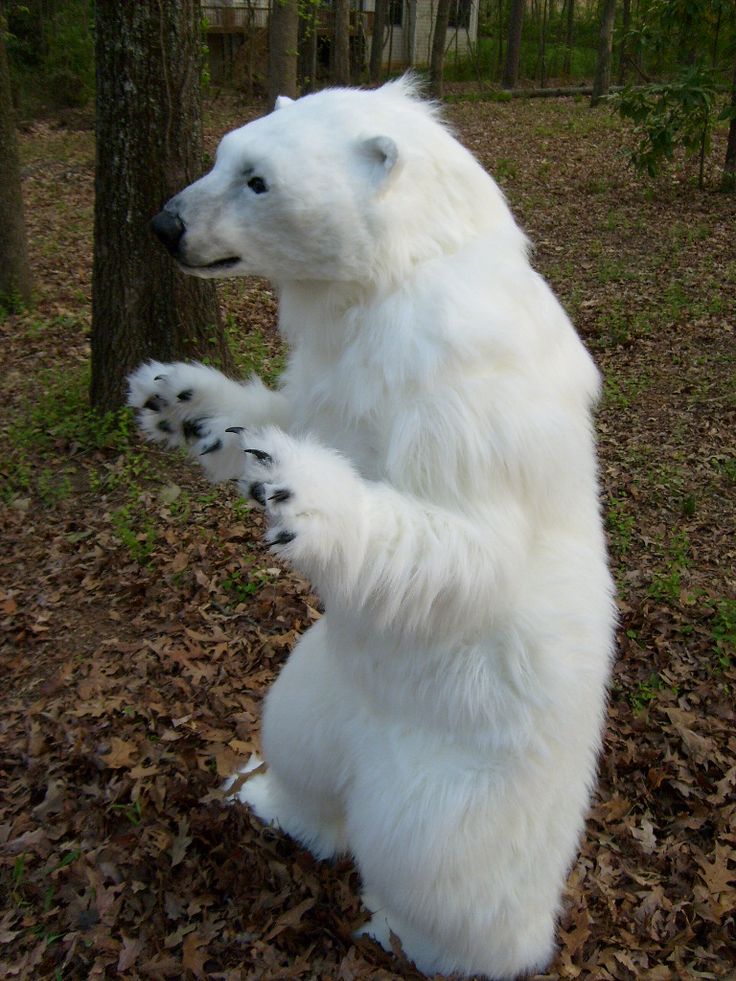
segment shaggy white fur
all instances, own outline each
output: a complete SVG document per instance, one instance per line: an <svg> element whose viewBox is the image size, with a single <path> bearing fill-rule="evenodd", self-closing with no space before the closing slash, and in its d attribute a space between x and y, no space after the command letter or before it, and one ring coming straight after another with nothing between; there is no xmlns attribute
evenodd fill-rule
<svg viewBox="0 0 736 981"><path fill-rule="evenodd" d="M581 834L599 752L612 645L613 601L600 516L591 412L599 392L598 373L553 294L528 262L527 244L496 185L404 79L375 91L331 90L299 99L223 138L213 170L166 205L180 232L167 244L185 271L206 277L255 273L269 277L280 290L280 329L291 349L280 391L270 391L255 379L241 385L200 364L145 364L130 378L130 398L150 439L187 447L214 482L235 477L268 511L271 548L309 576L325 600L326 615L301 638L265 702L262 745L269 768L245 781L239 797L323 858L349 850L359 865L371 918L362 931L390 949L391 930L421 970L509 977L544 968L552 956L561 892Z"/></svg>

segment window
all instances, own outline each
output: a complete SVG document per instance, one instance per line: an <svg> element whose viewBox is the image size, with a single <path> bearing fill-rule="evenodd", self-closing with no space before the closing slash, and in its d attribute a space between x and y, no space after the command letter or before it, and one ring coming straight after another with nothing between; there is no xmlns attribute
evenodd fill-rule
<svg viewBox="0 0 736 981"><path fill-rule="evenodd" d="M389 5L388 23L392 26L397 27L401 27L403 23L403 0L390 0Z"/></svg>
<svg viewBox="0 0 736 981"><path fill-rule="evenodd" d="M472 0L452 0L450 8L449 23L448 27L468 30L470 27L470 20Z"/></svg>

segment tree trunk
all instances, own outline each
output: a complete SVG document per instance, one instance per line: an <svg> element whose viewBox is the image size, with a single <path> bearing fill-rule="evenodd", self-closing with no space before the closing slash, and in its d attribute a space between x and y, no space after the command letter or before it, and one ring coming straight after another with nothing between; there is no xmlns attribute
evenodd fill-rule
<svg viewBox="0 0 736 981"><path fill-rule="evenodd" d="M626 76L628 34L630 26L631 14L631 0L623 0L623 16L621 28L621 38L619 46L618 85L624 85Z"/></svg>
<svg viewBox="0 0 736 981"><path fill-rule="evenodd" d="M546 50L547 32L548 24L551 14L548 8L548 0L544 0L542 5L540 39L540 87L545 89L547 80Z"/></svg>
<svg viewBox="0 0 736 981"><path fill-rule="evenodd" d="M333 84L340 86L348 86L350 82L350 0L334 0L334 27L332 43L332 67L331 75Z"/></svg>
<svg viewBox="0 0 736 981"><path fill-rule="evenodd" d="M379 84L382 79L382 71L384 38L388 16L388 10L389 0L375 0L375 7L372 33L371 50L369 68L369 79L371 84Z"/></svg>
<svg viewBox="0 0 736 981"><path fill-rule="evenodd" d="M20 170L16 132L15 115L12 102L9 69L4 40L5 21L0 14L0 176L0 279L0 302L11 307L17 306L18 302L29 303L31 298L31 280L21 188Z"/></svg>
<svg viewBox="0 0 736 981"><path fill-rule="evenodd" d="M526 0L511 0L511 4L508 39L505 64L501 87L508 89L514 89L518 81L521 41L525 4Z"/></svg>
<svg viewBox="0 0 736 981"><path fill-rule="evenodd" d="M182 274L146 227L167 199L202 174L202 139L200 93L201 40L199 2L186 0L163 4L155 0L121 3L116 0L96 0L96 149L91 401L102 411L117 408L124 400L126 374L143 359L208 358L228 369L229 357L220 320L214 284Z"/></svg>
<svg viewBox="0 0 736 981"><path fill-rule="evenodd" d="M725 191L736 191L736 65L735 63L732 85L731 100L730 104L731 114L727 143L726 156L724 164L721 187Z"/></svg>
<svg viewBox="0 0 736 981"><path fill-rule="evenodd" d="M303 95L316 90L317 58L317 9L315 4L306 4L306 11L299 19L299 82Z"/></svg>
<svg viewBox="0 0 736 981"><path fill-rule="evenodd" d="M611 62L616 5L616 0L603 0L595 78L593 84L593 93L591 97L591 106L595 106L602 98L608 94L610 86Z"/></svg>
<svg viewBox="0 0 736 981"><path fill-rule="evenodd" d="M563 67L563 73L568 80L571 74L572 62L572 54L574 31L574 0L567 0L566 15L566 32L565 51Z"/></svg>
<svg viewBox="0 0 736 981"><path fill-rule="evenodd" d="M439 99L443 98L443 75L445 52L447 44L447 33L449 22L450 6L451 0L437 0L437 5L433 31L432 44L429 71L429 92L433 98Z"/></svg>
<svg viewBox="0 0 736 981"><path fill-rule="evenodd" d="M297 0L272 0L269 22L268 99L272 108L277 97L283 95L293 98L298 96L297 83L298 39L299 20Z"/></svg>

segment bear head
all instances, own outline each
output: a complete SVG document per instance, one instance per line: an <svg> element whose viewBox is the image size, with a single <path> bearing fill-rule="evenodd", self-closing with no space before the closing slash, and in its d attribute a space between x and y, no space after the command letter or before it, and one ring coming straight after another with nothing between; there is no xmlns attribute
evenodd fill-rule
<svg viewBox="0 0 736 981"><path fill-rule="evenodd" d="M330 89L295 100L279 98L275 111L227 134L219 145L213 170L172 198L151 225L185 272L205 278L258 274L280 285L293 281L369 282L405 277L408 266L442 253L455 251L470 237L495 226L518 231L496 184L438 120L435 106L417 98L414 83L406 78L374 90Z"/></svg>

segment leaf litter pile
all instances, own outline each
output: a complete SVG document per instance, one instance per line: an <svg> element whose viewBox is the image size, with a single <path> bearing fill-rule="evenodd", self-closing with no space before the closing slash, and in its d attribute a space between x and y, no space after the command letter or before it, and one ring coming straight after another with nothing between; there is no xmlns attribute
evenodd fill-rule
<svg viewBox="0 0 736 981"><path fill-rule="evenodd" d="M291 842L223 801L219 786L257 747L261 699L300 632L320 616L320 601L305 581L279 565L261 546L262 520L229 489L211 488L183 461L142 445L126 413L99 421L86 410L94 146L83 120L64 126L35 121L22 135L24 190L37 296L33 309L2 316L2 552L0 559L3 700L0 721L0 976L10 978L380 979L420 977L411 965L351 936L364 918L352 863L320 864ZM694 188L690 164L681 161L659 184L642 185L627 171L621 150L627 136L613 117L574 101L539 100L506 104L458 102L447 113L461 138L499 180L535 246L535 263L553 284L605 374L605 394L598 418L604 505L621 615L601 777L562 912L559 952L547 978L643 979L736 977L736 728L734 717L736 682L736 346L736 200ZM244 370L275 378L283 357L274 329L275 300L265 282L223 283L220 293L236 357ZM208 143L254 112L222 98L209 107ZM725 146L719 130L710 161L712 183Z"/></svg>

